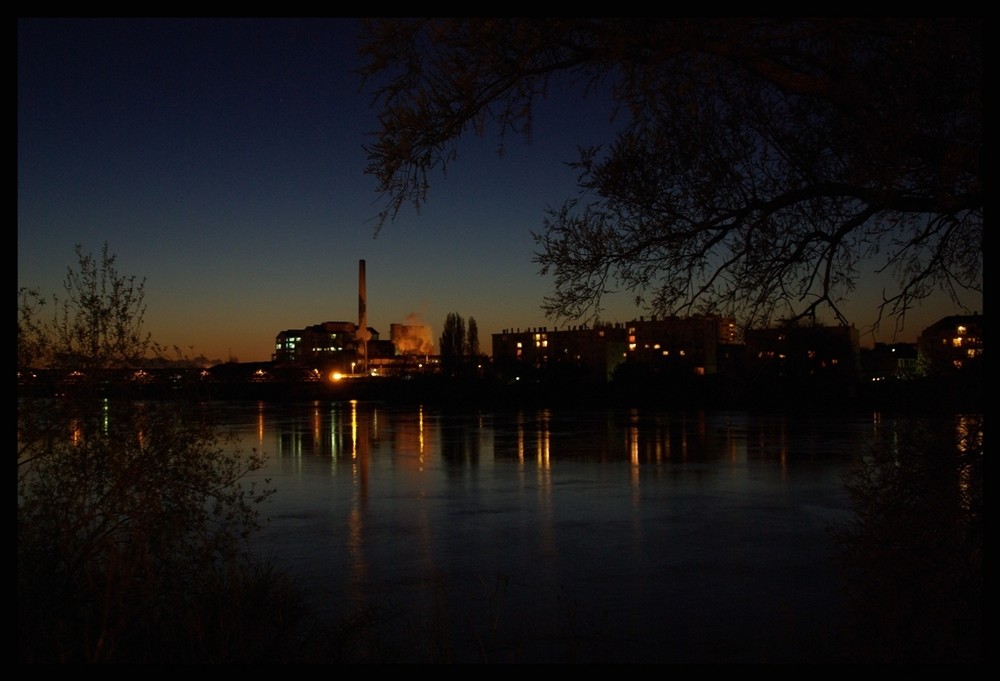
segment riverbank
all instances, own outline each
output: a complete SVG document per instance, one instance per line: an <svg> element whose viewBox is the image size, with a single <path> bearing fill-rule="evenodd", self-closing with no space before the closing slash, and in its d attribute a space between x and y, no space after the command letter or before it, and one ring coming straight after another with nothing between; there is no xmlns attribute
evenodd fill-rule
<svg viewBox="0 0 1000 681"><path fill-rule="evenodd" d="M301 401L378 401L409 404L504 406L608 405L622 407L650 407L684 409L811 411L880 411L914 413L983 411L984 399L982 374L850 382L808 378L770 377L736 380L730 377L708 376L674 379L641 377L600 384L579 381L497 380L490 377L451 377L435 374L389 377L356 376L333 381L309 375L247 372L219 373L173 371L162 375L148 374L141 380L114 377L98 382L75 383L57 375L38 372L27 378L19 378L18 397L48 398L78 395L83 391L110 398L135 399L167 399Z"/></svg>

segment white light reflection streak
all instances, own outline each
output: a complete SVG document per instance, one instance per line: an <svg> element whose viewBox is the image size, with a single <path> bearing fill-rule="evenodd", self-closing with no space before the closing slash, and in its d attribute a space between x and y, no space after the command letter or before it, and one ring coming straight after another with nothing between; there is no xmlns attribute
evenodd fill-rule
<svg viewBox="0 0 1000 681"><path fill-rule="evenodd" d="M551 414L546 408L538 412L538 425L536 432L538 440L536 444L537 457L536 466L537 475L539 514L538 520L540 548L544 556L549 556L551 561L557 559L557 544L554 535L550 457L550 422Z"/></svg>
<svg viewBox="0 0 1000 681"><path fill-rule="evenodd" d="M983 432L981 419L959 416L956 425L956 437L959 456L965 459L978 456L983 449ZM973 461L966 461L960 464L958 480L959 488L959 496L963 510L970 511L977 500L973 498L976 492L973 486L973 468L977 464Z"/></svg>
<svg viewBox="0 0 1000 681"><path fill-rule="evenodd" d="M738 432L733 426L731 418L725 427L726 449L728 452L730 462L734 464L738 462L746 457L746 443L745 438L741 440L738 436Z"/></svg>
<svg viewBox="0 0 1000 681"><path fill-rule="evenodd" d="M365 584L368 565L364 554L365 540L365 507L367 500L367 473L369 453L366 439L359 437L358 414L358 401L350 400L350 411L352 473L355 479L355 491L348 516L348 551L352 558L351 564L352 584L359 585ZM356 590L352 595L358 606L364 601L365 594Z"/></svg>
<svg viewBox="0 0 1000 681"><path fill-rule="evenodd" d="M656 420L656 427L653 446L654 448L654 461L658 464L662 463L665 459L669 459L669 423L665 429L663 426L663 418L658 416Z"/></svg>
<svg viewBox="0 0 1000 681"><path fill-rule="evenodd" d="M340 441L338 436L340 423L340 412L337 406L335 405L330 408L330 429L329 433L331 458L331 471L336 474L336 462L339 458L340 454Z"/></svg>
<svg viewBox="0 0 1000 681"><path fill-rule="evenodd" d="M421 405L418 412L418 470L422 473L424 470L425 445L424 434L424 413L423 406Z"/></svg>
<svg viewBox="0 0 1000 681"><path fill-rule="evenodd" d="M629 474L633 505L638 507L639 498L640 466L640 429L639 425L640 421L638 410L632 409L629 415L629 424L626 430L627 446L630 461ZM640 528L633 528L634 532L642 529Z"/></svg>
<svg viewBox="0 0 1000 681"><path fill-rule="evenodd" d="M639 417L637 409L631 409L629 415L629 425L626 431L626 437L627 439L626 446L629 453L630 461L633 467L639 464Z"/></svg>
<svg viewBox="0 0 1000 681"><path fill-rule="evenodd" d="M358 443L357 420L357 400L351 400L350 405L351 442L351 455L356 464L358 458L357 443Z"/></svg>
<svg viewBox="0 0 1000 681"><path fill-rule="evenodd" d="M265 421L264 402L258 402L257 417L257 432L258 446L262 452L264 445L263 445L265 434Z"/></svg>
<svg viewBox="0 0 1000 681"><path fill-rule="evenodd" d="M517 455L519 463L524 464L525 436L524 427L525 423L523 411L518 411L516 424L517 434Z"/></svg>
<svg viewBox="0 0 1000 681"><path fill-rule="evenodd" d="M321 447L322 437L322 415L321 415L319 402L314 402L313 405L312 417L313 433L313 441L317 447ZM318 455L321 452L317 452Z"/></svg>
<svg viewBox="0 0 1000 681"><path fill-rule="evenodd" d="M540 413L539 423L537 431L537 458L538 468L546 470L550 468L550 413L547 409L543 409Z"/></svg>

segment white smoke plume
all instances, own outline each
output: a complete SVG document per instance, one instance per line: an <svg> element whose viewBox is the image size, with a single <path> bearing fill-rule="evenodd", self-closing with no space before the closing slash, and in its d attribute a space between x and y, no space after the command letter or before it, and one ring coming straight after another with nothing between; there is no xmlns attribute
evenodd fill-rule
<svg viewBox="0 0 1000 681"><path fill-rule="evenodd" d="M424 355L434 355L434 347L433 338L430 327L420 323L419 317L414 313L407 315L406 324L392 324L390 329L391 339L399 354Z"/></svg>

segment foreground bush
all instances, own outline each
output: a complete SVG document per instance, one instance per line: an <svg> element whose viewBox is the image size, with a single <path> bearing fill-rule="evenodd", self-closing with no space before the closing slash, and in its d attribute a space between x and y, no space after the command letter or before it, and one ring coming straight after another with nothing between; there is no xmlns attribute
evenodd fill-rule
<svg viewBox="0 0 1000 681"><path fill-rule="evenodd" d="M206 406L179 396L168 402L139 402L118 391L108 399L106 377L129 372L160 350L143 330L143 284L118 273L106 246L98 259L77 250L78 267L68 270L63 298L53 297L54 315L43 317L47 299L31 289L18 290L18 373L30 374L35 368L56 368L71 379L53 399L18 394L17 612L19 662L193 662L280 661L308 655L316 633L309 628L304 599L286 578L249 552L247 540L260 528L259 507L273 490L245 484L246 476L265 464L260 452L241 452L217 426Z"/></svg>

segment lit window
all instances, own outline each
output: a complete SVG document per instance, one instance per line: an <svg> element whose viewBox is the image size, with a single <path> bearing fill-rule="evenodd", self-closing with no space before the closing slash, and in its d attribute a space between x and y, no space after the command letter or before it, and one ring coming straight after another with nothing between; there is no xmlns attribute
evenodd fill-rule
<svg viewBox="0 0 1000 681"><path fill-rule="evenodd" d="M965 325L962 325L958 326L957 331L958 335L962 336L966 335L967 331L967 327L963 326Z"/></svg>
<svg viewBox="0 0 1000 681"><path fill-rule="evenodd" d="M952 339L952 346L958 348L962 347L962 339L960 336Z"/></svg>

